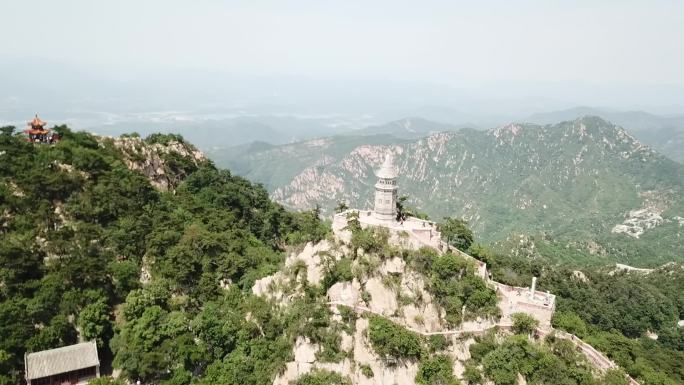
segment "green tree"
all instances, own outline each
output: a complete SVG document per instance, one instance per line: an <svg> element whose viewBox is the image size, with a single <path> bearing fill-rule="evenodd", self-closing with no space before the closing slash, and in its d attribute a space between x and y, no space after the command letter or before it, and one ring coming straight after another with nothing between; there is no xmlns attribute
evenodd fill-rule
<svg viewBox="0 0 684 385"><path fill-rule="evenodd" d="M372 378L374 377L374 373L370 365L366 364L361 364L360 367L361 373L367 378Z"/></svg>
<svg viewBox="0 0 684 385"><path fill-rule="evenodd" d="M444 217L444 222L438 224L438 230L440 231L443 238L449 245L453 246L462 251L466 251L473 243L474 238L471 229L467 226L467 222L461 219Z"/></svg>
<svg viewBox="0 0 684 385"><path fill-rule="evenodd" d="M127 295L123 310L126 320L132 321L142 316L142 315L147 308L154 306L158 306L161 308L167 308L167 300L171 294L168 286L168 282L164 280L158 279L141 289L137 289L132 291Z"/></svg>
<svg viewBox="0 0 684 385"><path fill-rule="evenodd" d="M630 383L627 379L626 374L621 370L617 369L613 369L607 371L602 378L602 383L605 385L627 385Z"/></svg>
<svg viewBox="0 0 684 385"><path fill-rule="evenodd" d="M126 260L122 261L111 262L107 268L111 271L112 281L114 288L115 295L121 300L125 300L127 294L132 290L137 288L139 284L140 269L135 262Z"/></svg>
<svg viewBox="0 0 684 385"><path fill-rule="evenodd" d="M215 359L220 359L233 350L240 332L244 327L244 319L242 314L234 308L234 303L227 301L220 302L212 302L206 305L202 311L198 314L192 322L191 326L196 335L207 347L208 351L212 354Z"/></svg>
<svg viewBox="0 0 684 385"><path fill-rule="evenodd" d="M416 359L420 357L423 352L422 341L418 335L391 321L379 316L371 316L369 321L368 334L369 339L373 348L378 355L389 358L403 358Z"/></svg>
<svg viewBox="0 0 684 385"><path fill-rule="evenodd" d="M586 324L579 316L574 313L570 312L556 312L553 317L552 323L554 327L562 329L583 339L587 334L587 328Z"/></svg>
<svg viewBox="0 0 684 385"><path fill-rule="evenodd" d="M0 133L4 134L5 135L11 135L13 134L15 130L15 126L2 126L4 127L0 127Z"/></svg>
<svg viewBox="0 0 684 385"><path fill-rule="evenodd" d="M8 353L0 349L0 385L10 385L16 382L11 374L14 370L11 360L12 360L12 356Z"/></svg>
<svg viewBox="0 0 684 385"><path fill-rule="evenodd" d="M295 385L352 385L351 380L337 373L325 370L317 369L300 377L295 383Z"/></svg>
<svg viewBox="0 0 684 385"><path fill-rule="evenodd" d="M110 318L109 308L103 299L86 306L79 314L78 323L81 329L82 335L85 340L96 340L99 348L106 347L105 342L108 341L112 334L112 324Z"/></svg>
<svg viewBox="0 0 684 385"><path fill-rule="evenodd" d="M449 347L450 342L447 338L442 335L436 334L438 335L431 335L427 340L428 346L431 353L442 351Z"/></svg>
<svg viewBox="0 0 684 385"><path fill-rule="evenodd" d="M414 208L407 205L409 197L405 195L398 198L396 202L396 210L397 214L396 219L399 220L404 220L409 217L413 217L425 220L429 220L429 216L426 213L420 212Z"/></svg>
<svg viewBox="0 0 684 385"><path fill-rule="evenodd" d="M678 351L684 352L684 328L677 326L671 326L663 329L659 331L658 336L658 341L667 348Z"/></svg>
<svg viewBox="0 0 684 385"><path fill-rule="evenodd" d="M359 218L359 212L357 211L351 211L353 212L349 212L346 216L347 222L347 226L344 228L349 231L353 233L352 234L361 230L363 230L362 229Z"/></svg>
<svg viewBox="0 0 684 385"><path fill-rule="evenodd" d="M138 378L147 381L163 379L179 363L194 365L184 361L188 348L192 349L197 346L189 334L189 324L185 313L179 312L168 312L156 305L145 309L141 316L125 324L118 335L111 341L112 349L116 354L114 361L115 366L121 368L123 373L130 378Z"/></svg>
<svg viewBox="0 0 684 385"><path fill-rule="evenodd" d="M519 334L532 334L537 327L539 322L533 317L525 313L515 313L511 315L513 323L512 329L514 333Z"/></svg>
<svg viewBox="0 0 684 385"><path fill-rule="evenodd" d="M349 258L344 258L333 262L331 266L327 267L326 272L321 283L324 290L328 289L336 283L339 282L351 281L353 279L352 266L352 260Z"/></svg>
<svg viewBox="0 0 684 385"><path fill-rule="evenodd" d="M479 369L473 363L467 362L463 374L463 378L468 385L478 385L482 383L482 375Z"/></svg>
<svg viewBox="0 0 684 385"><path fill-rule="evenodd" d="M526 336L511 336L483 358L483 366L486 377L490 379L497 385L515 385L517 382L517 377L519 373L525 376L534 372L534 360L540 353L536 347L530 343Z"/></svg>
<svg viewBox="0 0 684 385"><path fill-rule="evenodd" d="M487 286L485 282L474 274L474 266L462 257L449 252L435 258L429 268L430 283L429 289L444 310L447 323L453 326L460 324L465 319L470 319L480 316L498 316L497 299L495 292Z"/></svg>
<svg viewBox="0 0 684 385"><path fill-rule="evenodd" d="M476 342L469 347L469 351L472 359L477 363L481 362L484 357L490 352L496 349L497 345L496 336L494 332L490 332L480 337L476 337Z"/></svg>
<svg viewBox="0 0 684 385"><path fill-rule="evenodd" d="M335 208L335 212L337 213L341 213L349 209L349 208L346 202L342 201L340 201Z"/></svg>
<svg viewBox="0 0 684 385"><path fill-rule="evenodd" d="M453 363L450 357L445 355L437 355L421 361L418 372L416 376L416 383L423 385L458 385L461 383L453 376Z"/></svg>

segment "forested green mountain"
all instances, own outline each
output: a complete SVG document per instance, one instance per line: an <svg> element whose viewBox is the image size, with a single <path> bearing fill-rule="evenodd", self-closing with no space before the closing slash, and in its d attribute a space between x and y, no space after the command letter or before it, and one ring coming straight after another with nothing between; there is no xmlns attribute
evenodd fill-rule
<svg viewBox="0 0 684 385"><path fill-rule="evenodd" d="M241 288L250 288L254 280L278 268L286 243L320 239L327 231L314 215L290 213L270 201L265 190L212 165L190 146L174 135L153 135L144 141L137 138L102 139L83 133L74 133L64 126L55 128L64 138L54 146L29 144L5 127L0 135L0 384L18 383L22 373L24 353L75 343L79 332L82 339L97 339L105 363L121 368L128 378L148 380L185 375L204 371L210 362L222 365L216 352L230 349L237 364L230 367L238 373L252 372L254 385L271 376L270 355L287 354L279 318L267 303L247 299ZM237 312L250 311L253 318L265 320L259 332L239 317L222 327L231 337L219 339L214 347L198 346L193 339L220 316L219 309L226 306ZM231 283L234 289L224 294L218 282Z"/></svg>
<svg viewBox="0 0 684 385"><path fill-rule="evenodd" d="M395 290L396 302L406 307L432 297L447 328L479 316L496 317L496 293L472 274L473 266L455 254L438 255L433 250L404 250L388 243L387 233L353 227L349 245L333 239L317 211L291 212L270 200L265 189L217 168L192 146L175 135L153 135L143 140L137 137L101 138L59 127L63 140L53 146L30 144L6 126L0 132L0 385L21 383L24 353L72 344L81 339L96 339L105 375L118 368L122 378L93 381L98 384L121 384L125 381L170 385L263 385L288 377L293 360L305 359L329 368L343 367L353 354L344 339L359 334L379 363L353 367L354 379L320 368L297 376L291 383L298 385L384 383L376 365L395 373L411 373L404 381L421 384L479 384L489 379L498 385L514 385L520 375L530 383L600 385L627 384L620 370L600 373L566 341L551 337L539 341L527 336L531 324L518 323L512 333L494 331L482 337L465 336L463 340L422 336L382 316L357 314L346 308L329 306L327 290L375 278L378 290ZM684 335L676 322L684 317L684 269L676 263L647 274L586 270L582 273L515 256L501 256L474 243L468 252L490 264L495 279L514 285L525 285L533 275L538 276L540 288L558 295L554 325L588 340L644 385L684 383ZM424 290L405 294L397 288L405 278L384 268L402 263L414 285L423 281ZM290 264L285 259L308 252L320 262L315 270L301 259ZM319 346L310 358L297 357L302 346ZM452 357L465 349L467 357L456 363ZM281 296L258 295L257 286ZM282 283L264 284L269 277L281 277ZM644 337L647 331L658 333L658 341ZM314 255L310 250L327 244L329 248ZM366 333L355 332L356 325L366 325ZM366 291L362 301L375 300ZM453 368L462 368L457 380Z"/></svg>
<svg viewBox="0 0 684 385"><path fill-rule="evenodd" d="M596 117L587 117L553 125L513 124L486 131L464 130L434 134L418 140L399 139L389 135L350 137L333 137L260 149L235 149L210 154L218 163L266 186L274 199L292 208L303 209L319 205L328 213L340 200L352 207L370 207L374 181L373 170L379 166L385 153L392 152L399 170L400 194L408 194L410 203L433 217L456 216L465 218L484 241L496 244L499 249L531 256L542 256L569 263L605 263L616 260L632 264L654 266L684 258L684 166L666 158L636 140L620 127Z"/></svg>

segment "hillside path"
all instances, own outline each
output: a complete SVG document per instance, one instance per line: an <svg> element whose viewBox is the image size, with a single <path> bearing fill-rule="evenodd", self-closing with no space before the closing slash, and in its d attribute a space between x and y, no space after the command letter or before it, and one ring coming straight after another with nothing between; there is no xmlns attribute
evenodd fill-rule
<svg viewBox="0 0 684 385"><path fill-rule="evenodd" d="M542 337L552 334L559 338L566 340L571 341L576 347L593 365L597 367L603 372L612 369L618 368L619 366L602 353L589 344L583 341L578 337L574 335L551 327L546 328L537 328L536 332ZM478 328L476 323L465 329L456 329L433 332L426 332L404 325L401 326L412 332L424 336L442 335L445 336L460 336L467 334L483 335L494 328L499 328L509 330L512 328L512 324L506 323L498 323L492 326ZM372 314L389 320L396 323L393 319L366 307L358 305L352 306L340 301L333 301L325 303L331 306L343 306L349 308L360 314L365 313ZM630 385L641 385L634 379L628 375L628 380Z"/></svg>

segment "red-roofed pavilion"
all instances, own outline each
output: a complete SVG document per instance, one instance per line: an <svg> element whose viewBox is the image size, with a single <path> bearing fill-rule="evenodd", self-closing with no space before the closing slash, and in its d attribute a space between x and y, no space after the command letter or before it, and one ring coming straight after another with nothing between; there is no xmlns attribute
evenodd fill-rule
<svg viewBox="0 0 684 385"><path fill-rule="evenodd" d="M28 123L29 128L24 131L28 136L28 141L35 143L46 143L50 144L55 142L59 140L59 135L55 133L51 133L51 130L46 128L47 123L39 118L37 114L36 114L34 119L29 122Z"/></svg>

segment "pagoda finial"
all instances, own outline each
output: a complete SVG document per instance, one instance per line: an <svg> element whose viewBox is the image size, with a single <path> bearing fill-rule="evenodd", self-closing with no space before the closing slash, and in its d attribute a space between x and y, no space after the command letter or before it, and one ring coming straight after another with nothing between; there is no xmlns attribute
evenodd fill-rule
<svg viewBox="0 0 684 385"><path fill-rule="evenodd" d="M396 169L394 168L392 155L391 152L386 154L385 160L376 175L381 178L388 178L386 179L396 178L397 174Z"/></svg>

